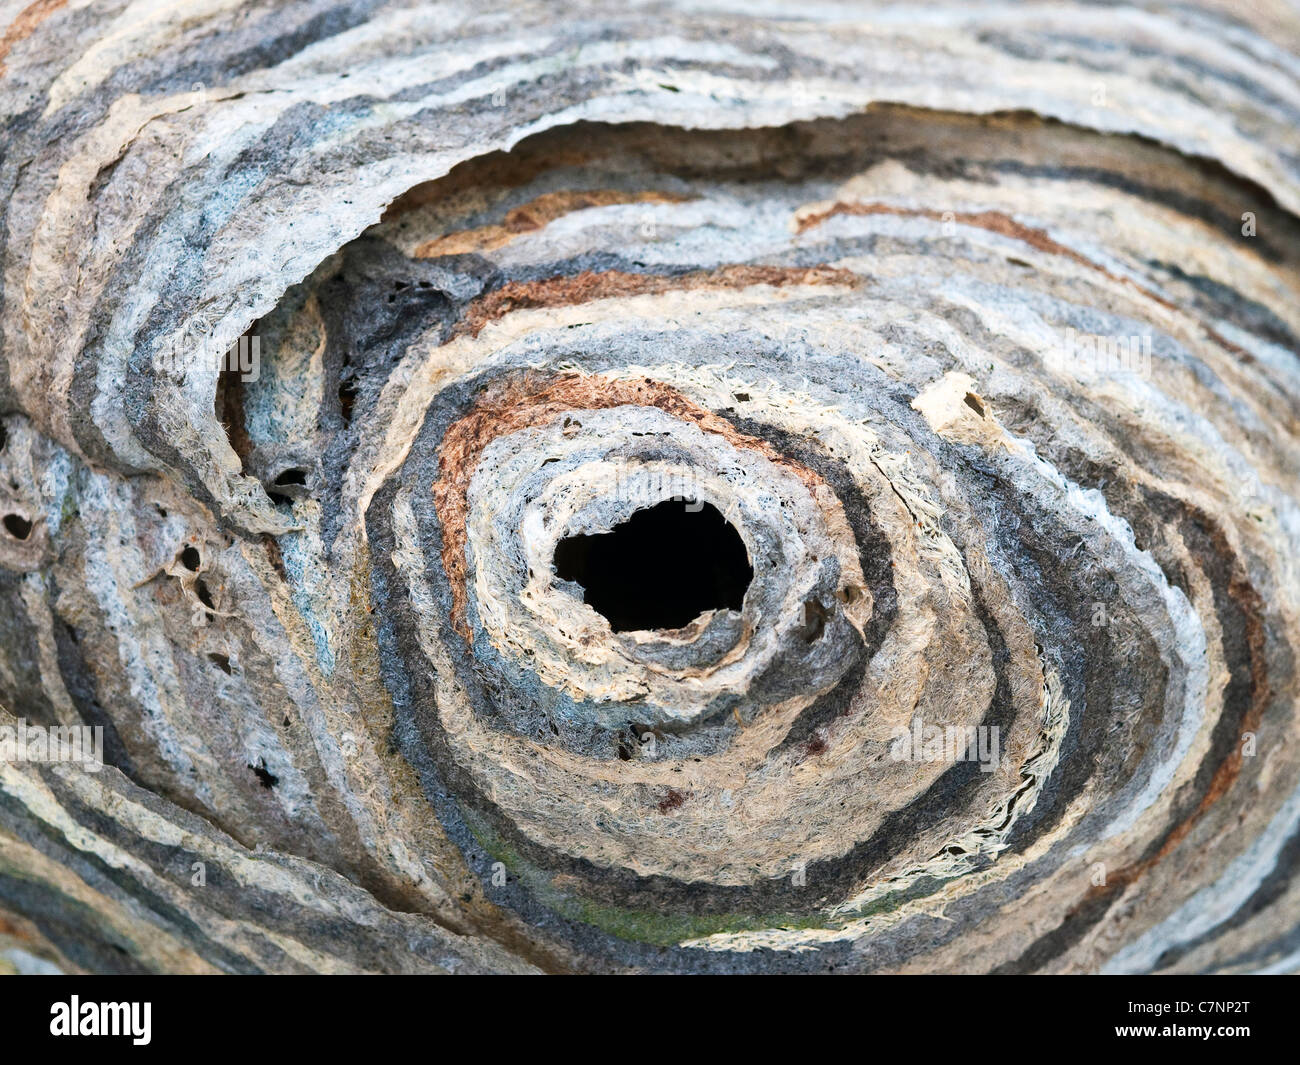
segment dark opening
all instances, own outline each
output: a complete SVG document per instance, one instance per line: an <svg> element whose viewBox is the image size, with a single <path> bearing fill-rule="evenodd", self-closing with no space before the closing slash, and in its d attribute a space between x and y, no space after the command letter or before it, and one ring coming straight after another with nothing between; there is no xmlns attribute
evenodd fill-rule
<svg viewBox="0 0 1300 1065"><path fill-rule="evenodd" d="M294 496L305 494L296 490L305 487L307 483L307 471L300 468L288 468L278 475L271 486L266 487L267 494L272 501L277 504L292 504ZM279 491L275 489L286 489L289 491Z"/></svg>
<svg viewBox="0 0 1300 1065"><path fill-rule="evenodd" d="M297 485L302 486L306 486L306 470L295 468L291 468L284 471L275 479L274 484L280 486Z"/></svg>
<svg viewBox="0 0 1300 1065"><path fill-rule="evenodd" d="M248 768L252 770L263 787L267 789L272 789L278 784L279 778L271 773L266 766L265 758L259 760L259 764L255 765L249 764Z"/></svg>
<svg viewBox="0 0 1300 1065"><path fill-rule="evenodd" d="M244 382L239 370L222 369L218 376L214 407L216 416L223 426L232 449L240 459L242 472L247 473L247 462L253 446L245 425L244 396Z"/></svg>
<svg viewBox="0 0 1300 1065"><path fill-rule="evenodd" d="M554 560L557 577L577 583L584 589L584 601L608 620L614 632L681 628L706 610L728 608L739 610L753 573L743 541L737 531L713 505L667 501L637 512L606 534L572 536L558 542Z"/></svg>
<svg viewBox="0 0 1300 1065"><path fill-rule="evenodd" d="M13 537L19 540L26 540L32 531L32 523L20 515L16 514L8 514L3 517L3 526Z"/></svg>
<svg viewBox="0 0 1300 1065"><path fill-rule="evenodd" d="M357 394L356 384L350 380L340 383L338 390L341 417L345 425L350 425Z"/></svg>

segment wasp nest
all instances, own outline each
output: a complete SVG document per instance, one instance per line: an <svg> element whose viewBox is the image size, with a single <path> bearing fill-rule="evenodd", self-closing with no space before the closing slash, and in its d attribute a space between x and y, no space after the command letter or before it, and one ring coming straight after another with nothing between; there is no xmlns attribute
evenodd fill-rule
<svg viewBox="0 0 1300 1065"><path fill-rule="evenodd" d="M1297 19L1287 5L1142 7L838 4L759 16L725 3L628 11L618 3L528 7L286 2L245 7L207 0L182 6L33 4L3 34L0 340L0 753L0 957L15 967L105 971L1268 971L1300 968L1300 751L1295 744L1300 640L1300 94Z"/></svg>

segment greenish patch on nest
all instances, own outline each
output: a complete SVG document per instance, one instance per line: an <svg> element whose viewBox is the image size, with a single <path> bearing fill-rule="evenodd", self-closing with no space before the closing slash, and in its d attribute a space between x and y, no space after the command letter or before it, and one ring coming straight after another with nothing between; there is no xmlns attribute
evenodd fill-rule
<svg viewBox="0 0 1300 1065"><path fill-rule="evenodd" d="M842 926L843 920L828 921L824 914L791 914L787 913L747 914L742 913L688 914L631 910L589 900L556 887L551 874L526 860L483 819L467 809L464 813L466 823L474 837L492 859L500 862L542 903L566 919L590 925L621 939L666 947L713 935L772 930L832 930ZM937 891L943 882L936 881L925 891L910 890L892 893L866 906L854 915L855 919L891 912L905 903Z"/></svg>

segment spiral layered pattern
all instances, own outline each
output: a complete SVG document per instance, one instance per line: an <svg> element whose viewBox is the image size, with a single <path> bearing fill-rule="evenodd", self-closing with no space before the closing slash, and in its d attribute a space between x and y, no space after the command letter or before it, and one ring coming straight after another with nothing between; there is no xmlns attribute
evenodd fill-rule
<svg viewBox="0 0 1300 1065"><path fill-rule="evenodd" d="M1290 970L1300 964L1300 756L1295 749L1300 633L1300 399L1296 60L1265 31L1296 35L1292 18L1228 25L1211 7L1177 15L1031 6L1010 24L995 8L826 10L801 22L667 12L653 35L597 5L567 30L469 19L453 34L398 6L280 5L274 18L301 26L300 50L193 95L191 58L254 28L122 24L100 64L162 64L151 92L114 100L111 77L38 68L42 28L11 44L7 63L42 83L40 103L8 111L23 167L7 161L4 420L0 594L8 605L0 701L27 719L105 727L105 772L0 765L0 898L22 942L70 967L199 970L911 971ZM681 522L656 548L706 568L720 528L744 551L744 589L709 603L680 625L615 623L563 557L598 542L627 570L650 563L611 544L650 511ZM1170 68L1232 87L1211 107ZM925 69L889 67L926 36L934 52ZM256 371L209 360L241 337ZM1101 40L1133 54L1098 73ZM212 865L204 891L188 881L194 860ZM993 53L1001 76L975 76Z"/></svg>

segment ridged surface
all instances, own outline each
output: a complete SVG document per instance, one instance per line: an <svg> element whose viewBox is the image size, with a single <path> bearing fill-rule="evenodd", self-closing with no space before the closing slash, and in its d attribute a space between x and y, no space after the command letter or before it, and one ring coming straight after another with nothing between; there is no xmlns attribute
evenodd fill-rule
<svg viewBox="0 0 1300 1065"><path fill-rule="evenodd" d="M549 7L364 4L41 4L4 15L0 511L17 519L0 537L0 720L103 726L107 769L0 763L0 951L88 971L1290 971L1300 968L1300 755L1295 748L1300 601L1300 157L1297 22L1286 5L1121 8L1099 5L570 5L562 19ZM552 566L560 539L604 532L686 484L737 528L754 571L742 608L709 611L681 630L616 632ZM997 730L995 763L899 757L900 735L928 728ZM259 345L256 378L214 372L213 356L243 336Z"/></svg>

